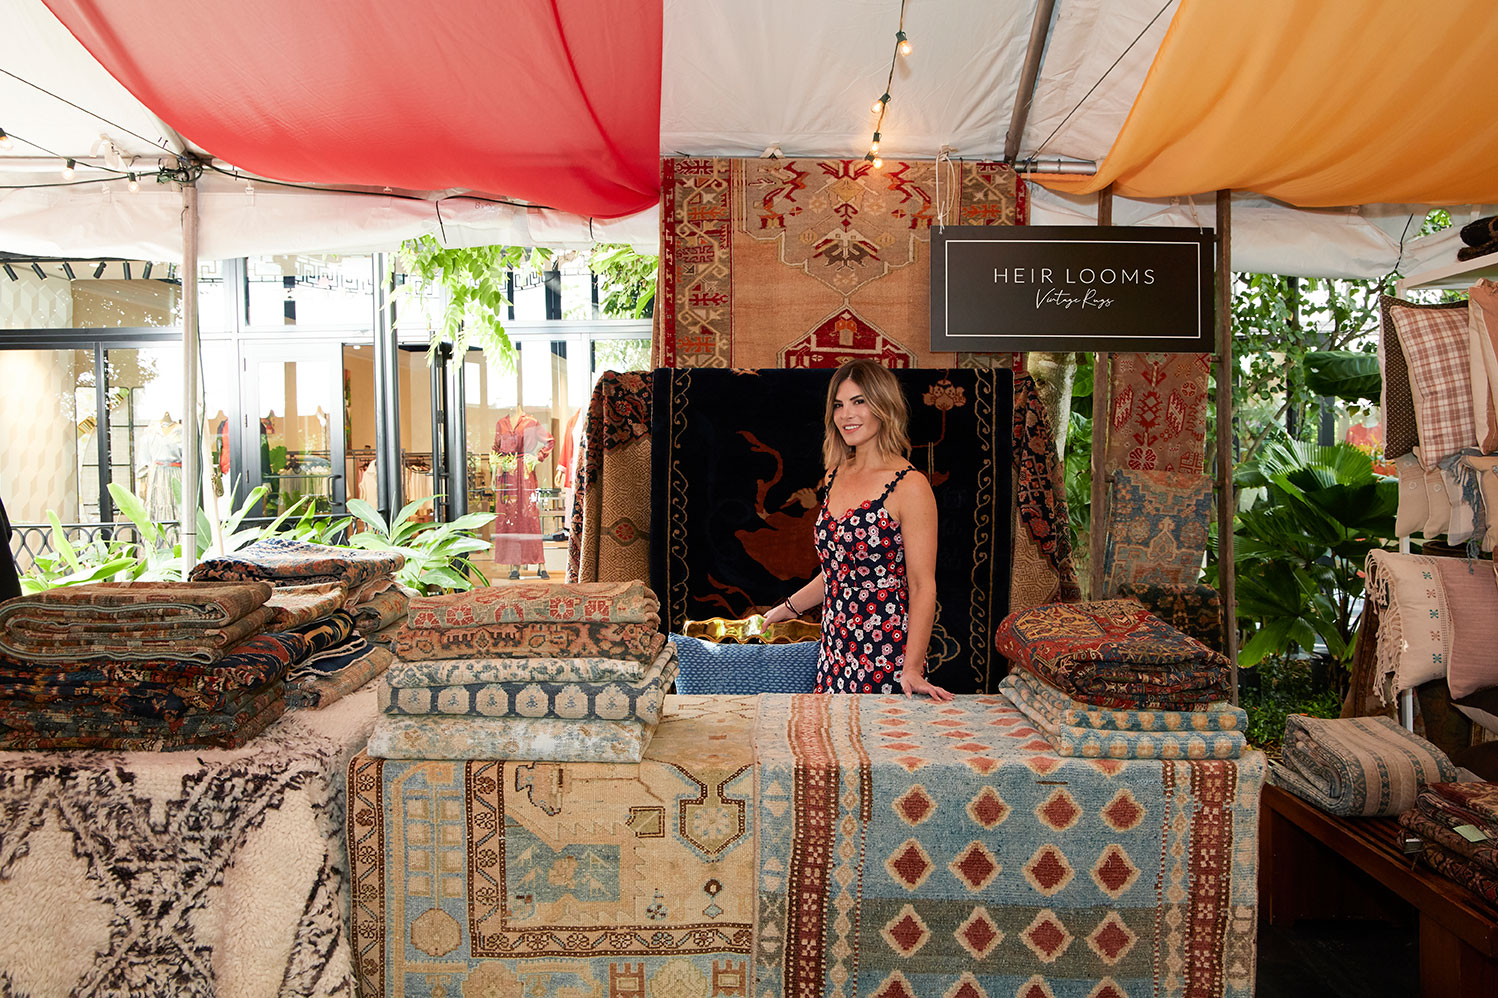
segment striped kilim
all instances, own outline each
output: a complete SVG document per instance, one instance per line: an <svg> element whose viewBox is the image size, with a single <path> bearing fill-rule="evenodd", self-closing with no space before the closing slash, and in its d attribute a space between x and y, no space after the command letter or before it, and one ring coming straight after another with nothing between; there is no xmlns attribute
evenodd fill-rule
<svg viewBox="0 0 1498 998"><path fill-rule="evenodd" d="M998 695L964 696L947 705L876 696L767 695L760 697L757 723L759 892L754 998L887 998L1009 996L1250 995L1254 988L1258 804L1265 757L1254 750L1235 760L1168 761L1061 758L1008 700Z"/></svg>

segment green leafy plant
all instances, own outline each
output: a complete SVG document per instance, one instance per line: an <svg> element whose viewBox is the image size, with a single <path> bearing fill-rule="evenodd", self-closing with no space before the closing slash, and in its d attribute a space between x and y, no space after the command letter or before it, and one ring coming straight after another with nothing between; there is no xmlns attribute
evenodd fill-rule
<svg viewBox="0 0 1498 998"><path fill-rule="evenodd" d="M627 244L600 244L593 249L588 262L591 271L600 278L600 309L605 316L636 318L651 317L653 312L659 256L640 254Z"/></svg>
<svg viewBox="0 0 1498 998"><path fill-rule="evenodd" d="M1264 444L1255 460L1236 469L1235 481L1240 488L1255 490L1252 504L1238 513L1235 530L1237 618L1250 633L1239 650L1239 665L1250 667L1272 656L1282 658L1295 652L1312 653L1319 639L1335 662L1347 665L1364 590L1362 567L1369 549L1388 546L1393 539L1398 483L1374 473L1370 456L1347 443L1324 447L1278 438ZM1215 565L1208 570L1208 583L1215 584Z"/></svg>
<svg viewBox="0 0 1498 998"><path fill-rule="evenodd" d="M1240 682L1240 704L1248 715L1248 727L1245 733L1249 743L1257 747L1269 747L1282 742L1287 715L1294 713L1307 714L1314 717L1333 718L1340 716L1342 699L1337 690L1318 685L1309 664L1300 661L1268 659L1254 670L1245 671Z"/></svg>
<svg viewBox="0 0 1498 998"><path fill-rule="evenodd" d="M397 581L420 591L466 591L473 588L475 576L488 586L489 581L470 559L470 555L489 547L488 543L472 533L493 521L496 515L492 513L469 513L449 523L418 521L413 518L422 506L435 500L435 496L407 503L388 524L373 505L361 499L349 499L348 511L370 528L352 535L347 544L366 550L397 551L405 556L405 564L397 574Z"/></svg>
<svg viewBox="0 0 1498 998"><path fill-rule="evenodd" d="M447 248L430 235L403 242L398 256L412 279L401 288L400 297L419 311L422 298L440 298L443 302L440 328L434 331L428 355L431 360L444 342L461 356L471 345L482 347L490 360L503 364L512 363L513 348L505 330L505 310L510 303L506 295L506 272L528 263L539 270L549 264L554 254L547 249L504 246L490 246Z"/></svg>
<svg viewBox="0 0 1498 998"><path fill-rule="evenodd" d="M59 587L114 580L123 572L133 572L140 564L134 543L125 539L97 537L77 546L70 542L55 511L48 510L46 515L50 525L53 553L36 556L31 569L19 579L23 593L32 594Z"/></svg>

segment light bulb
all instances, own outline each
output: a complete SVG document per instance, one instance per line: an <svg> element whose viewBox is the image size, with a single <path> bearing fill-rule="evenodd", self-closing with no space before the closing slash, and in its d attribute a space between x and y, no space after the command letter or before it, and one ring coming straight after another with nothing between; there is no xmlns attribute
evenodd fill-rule
<svg viewBox="0 0 1498 998"><path fill-rule="evenodd" d="M7 134L3 128L0 128L0 150L8 150L12 148L13 144L12 138Z"/></svg>
<svg viewBox="0 0 1498 998"><path fill-rule="evenodd" d="M870 149L870 153L877 154L879 150L881 137L881 133L875 131Z"/></svg>
<svg viewBox="0 0 1498 998"><path fill-rule="evenodd" d="M131 193L135 193L139 191L139 182L136 174L132 173L128 177L127 188Z"/></svg>
<svg viewBox="0 0 1498 998"><path fill-rule="evenodd" d="M902 30L897 32L898 51L901 56L907 56L912 52L912 47L905 32Z"/></svg>
<svg viewBox="0 0 1498 998"><path fill-rule="evenodd" d="M884 110L891 98L890 94L886 92L871 105L871 111L876 114L880 113Z"/></svg>
<svg viewBox="0 0 1498 998"><path fill-rule="evenodd" d="M67 158L61 173L64 180L73 180L76 175L75 167L76 163L74 159Z"/></svg>
<svg viewBox="0 0 1498 998"><path fill-rule="evenodd" d="M873 167L877 170L882 168L883 162L881 158L877 156L873 156L872 163Z"/></svg>

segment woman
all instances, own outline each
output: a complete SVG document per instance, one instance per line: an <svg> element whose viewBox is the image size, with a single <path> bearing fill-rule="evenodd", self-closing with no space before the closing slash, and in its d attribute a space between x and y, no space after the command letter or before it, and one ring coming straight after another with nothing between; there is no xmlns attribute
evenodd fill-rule
<svg viewBox="0 0 1498 998"><path fill-rule="evenodd" d="M870 360L844 363L835 373L829 386L825 415L823 503L816 522L816 545L822 572L764 616L768 623L791 619L822 602L822 632L816 692L892 693L897 683L906 695L925 694L942 703L954 695L925 679L925 659L935 615L936 504L929 482L908 461L907 407L899 384L889 371Z"/></svg>

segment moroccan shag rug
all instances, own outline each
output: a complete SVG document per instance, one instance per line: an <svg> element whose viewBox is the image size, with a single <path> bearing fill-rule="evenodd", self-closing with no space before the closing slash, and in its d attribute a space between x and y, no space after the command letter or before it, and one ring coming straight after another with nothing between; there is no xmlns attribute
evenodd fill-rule
<svg viewBox="0 0 1498 998"><path fill-rule="evenodd" d="M652 588L662 600L662 618L677 632L688 619L741 618L778 602L819 572L812 534L820 506L817 491L823 473L820 443L829 370L724 371L692 369L654 371L652 450L653 479L659 492L652 529ZM992 648L992 635L1008 608L1011 513L1010 460L1013 383L1010 370L921 370L896 370L910 410L911 462L931 480L938 508L937 618L928 655L928 675L953 692L993 691L1003 673L1003 664Z"/></svg>
<svg viewBox="0 0 1498 998"><path fill-rule="evenodd" d="M353 862L356 957L361 996L512 995L747 995L754 908L753 697L672 697L642 764L391 761L357 755L349 765L348 843Z"/></svg>
<svg viewBox="0 0 1498 998"><path fill-rule="evenodd" d="M0 753L0 959L0 995L183 996L247 995L346 996L353 994L352 948L345 924L349 901L343 831L344 775L348 760L366 741L374 720L375 690L370 686L323 710L290 713L242 749L175 752Z"/></svg>
<svg viewBox="0 0 1498 998"><path fill-rule="evenodd" d="M1250 751L1242 759L1183 762L1061 759L1015 707L1001 696L964 697L945 705L874 696L767 695L760 697L757 726L759 891L754 998L796 998L834 994L904 998L931 996L1173 995L1248 996L1254 991L1258 805L1264 773L1264 754Z"/></svg>
<svg viewBox="0 0 1498 998"><path fill-rule="evenodd" d="M879 170L861 160L683 158L662 160L662 253L653 355L657 367L766 368L832 368L849 359L870 358L893 368L958 366L959 354L931 352L929 345L930 231L933 225L1023 225L1026 213L1024 184L1010 166L989 162L886 161Z"/></svg>

